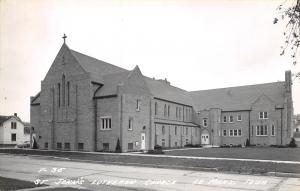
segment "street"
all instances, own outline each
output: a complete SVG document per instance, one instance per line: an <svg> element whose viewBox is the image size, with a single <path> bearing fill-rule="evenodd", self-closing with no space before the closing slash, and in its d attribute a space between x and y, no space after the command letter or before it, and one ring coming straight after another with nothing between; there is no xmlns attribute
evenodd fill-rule
<svg viewBox="0 0 300 191"><path fill-rule="evenodd" d="M68 161L61 158L40 157L16 155L0 154L0 176L34 182L37 184L47 184L54 187L69 187L84 188L92 190L99 190L105 187L110 190L124 188L139 190L209 190L282 190L295 191L300 189L300 178L275 177L271 176L248 175L232 174L183 170L177 170L156 168L125 166L102 164Z"/></svg>

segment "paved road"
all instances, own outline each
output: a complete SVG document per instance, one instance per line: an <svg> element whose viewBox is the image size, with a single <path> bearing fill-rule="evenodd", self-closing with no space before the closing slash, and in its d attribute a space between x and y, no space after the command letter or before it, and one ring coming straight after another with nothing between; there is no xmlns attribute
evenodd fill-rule
<svg viewBox="0 0 300 191"><path fill-rule="evenodd" d="M245 190L249 191L254 190L275 190L300 191L300 178L291 178L266 176L244 175L209 172L194 171L139 167L123 166L68 161L59 159L52 159L48 157L38 157L0 154L0 176L30 181L40 181L45 180L45 183L55 187L70 186L80 188L87 188L93 190L103 190L104 186L108 190L114 188L119 191L121 187L129 189L133 188L136 190L186 190L190 191L195 190L204 190L208 191L215 190Z"/></svg>

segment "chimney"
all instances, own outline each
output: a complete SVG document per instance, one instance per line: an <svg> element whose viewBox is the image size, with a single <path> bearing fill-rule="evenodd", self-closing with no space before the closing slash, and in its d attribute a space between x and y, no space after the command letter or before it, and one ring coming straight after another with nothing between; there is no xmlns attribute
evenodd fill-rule
<svg viewBox="0 0 300 191"><path fill-rule="evenodd" d="M14 113L14 116L17 117L17 113Z"/></svg>

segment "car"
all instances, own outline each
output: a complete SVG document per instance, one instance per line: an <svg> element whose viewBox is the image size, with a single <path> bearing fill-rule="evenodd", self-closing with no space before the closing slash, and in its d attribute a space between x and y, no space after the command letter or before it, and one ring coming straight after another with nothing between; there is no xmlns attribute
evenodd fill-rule
<svg viewBox="0 0 300 191"><path fill-rule="evenodd" d="M20 143L16 145L16 148L30 148L30 141L25 141L24 143Z"/></svg>

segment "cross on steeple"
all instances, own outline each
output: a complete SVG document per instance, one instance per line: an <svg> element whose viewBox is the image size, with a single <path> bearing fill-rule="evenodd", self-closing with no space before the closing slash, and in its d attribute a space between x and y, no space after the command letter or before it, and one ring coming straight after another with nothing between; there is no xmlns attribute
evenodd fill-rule
<svg viewBox="0 0 300 191"><path fill-rule="evenodd" d="M64 36L62 37L64 41L64 45L67 37L64 33Z"/></svg>

